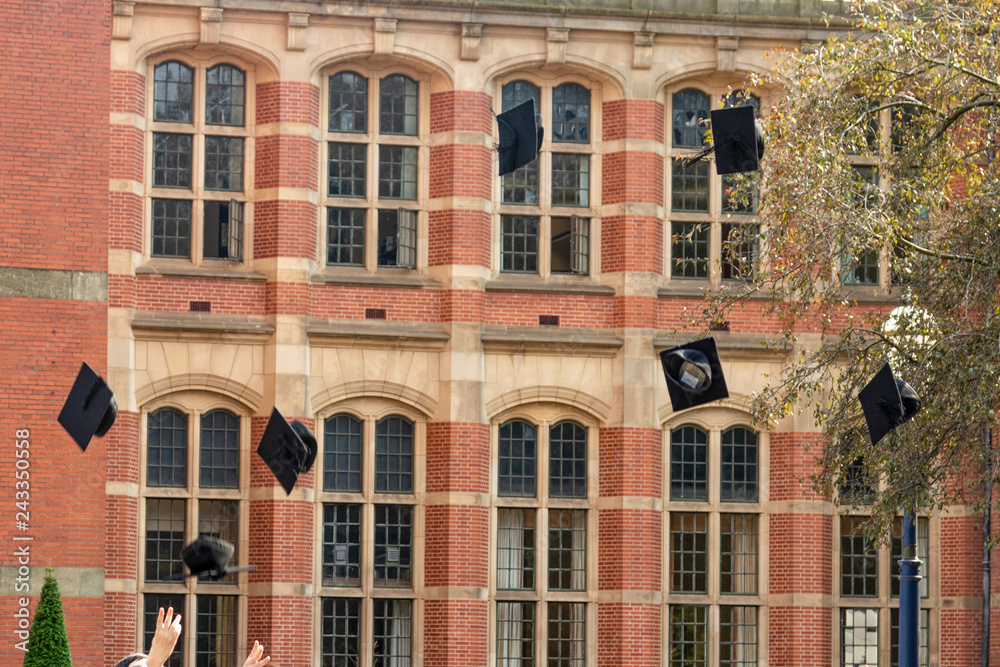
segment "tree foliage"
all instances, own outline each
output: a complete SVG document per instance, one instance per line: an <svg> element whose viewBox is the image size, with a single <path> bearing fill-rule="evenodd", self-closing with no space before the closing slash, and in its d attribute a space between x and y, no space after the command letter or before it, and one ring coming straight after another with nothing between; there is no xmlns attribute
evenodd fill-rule
<svg viewBox="0 0 1000 667"><path fill-rule="evenodd" d="M26 654L23 663L23 667L72 667L72 662L61 602L61 597L57 581L51 574L51 570L47 569L41 595L30 630Z"/></svg>
<svg viewBox="0 0 1000 667"><path fill-rule="evenodd" d="M996 433L1000 368L1000 61L1000 4L994 0L927 0L923 2L861 2L852 6L852 30L818 45L777 53L773 78L755 83L780 90L764 111L768 142L762 174L740 176L760 187L764 258L753 283L727 285L708 296L702 325L723 321L733 310L761 305L787 339L794 354L783 376L769 378L769 388L755 396L754 409L757 419L772 424L796 410L810 410L821 428L822 472L813 479L818 489L848 505L858 497L836 491L838 487L881 488L871 512L883 533L900 508L984 501L983 485L996 479L999 468L985 432ZM923 411L876 446L870 444L856 396L861 388L886 361L922 396ZM870 281L872 261L880 266L881 284L849 284ZM852 484L843 484L853 463Z"/></svg>

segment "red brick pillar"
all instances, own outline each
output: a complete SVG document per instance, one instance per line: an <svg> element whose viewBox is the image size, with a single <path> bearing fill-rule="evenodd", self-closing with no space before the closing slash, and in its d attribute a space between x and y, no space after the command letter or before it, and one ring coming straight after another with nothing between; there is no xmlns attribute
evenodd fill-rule
<svg viewBox="0 0 1000 667"><path fill-rule="evenodd" d="M662 607L660 601L662 574L662 513L658 507L662 502L663 477L661 448L662 433L657 429L617 427L600 428L599 453L599 495L602 507L598 511L598 585L599 593L597 638L599 667L655 667L661 664Z"/></svg>
<svg viewBox="0 0 1000 667"><path fill-rule="evenodd" d="M55 420L83 360L101 374L107 374L108 152L110 2L91 0L44 3L15 0L4 4L0 41L4 43L0 84L5 92L0 115L0 184L0 346L0 475L4 480L0 490L7 511L0 525L0 540L5 546L0 561L0 573L6 584L0 595L5 640L0 647L0 665L20 665L26 654L14 645L24 640L14 633L33 618L48 565L59 582L72 656L78 664L102 664L104 656L105 478L106 441L94 440L84 454Z"/></svg>
<svg viewBox="0 0 1000 667"><path fill-rule="evenodd" d="M821 508L826 506L807 481L816 470L815 453L805 451L805 444L814 439L815 434L796 432L770 433L769 502L768 638L768 664L776 666L832 665L835 657L831 655L831 637L837 622L836 611L822 604L832 595L834 516ZM817 508L811 512L791 508L794 501L805 501L801 506Z"/></svg>

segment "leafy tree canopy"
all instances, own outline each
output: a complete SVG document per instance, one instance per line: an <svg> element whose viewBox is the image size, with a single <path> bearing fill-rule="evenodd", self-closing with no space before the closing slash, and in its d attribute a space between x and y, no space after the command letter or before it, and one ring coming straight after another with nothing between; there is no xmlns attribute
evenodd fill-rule
<svg viewBox="0 0 1000 667"><path fill-rule="evenodd" d="M752 283L726 285L708 297L701 324L718 323L736 310L762 307L791 345L792 357L784 376L769 378L769 388L754 398L755 417L772 424L798 410L810 411L822 429L822 471L813 478L818 489L848 505L867 495L842 491L880 488L871 510L882 534L903 506L926 508L959 501L982 503L986 481L995 481L1000 467L984 433L997 427L1000 358L1000 4L994 0L937 0L856 2L851 13L853 29L823 43L776 53L774 75L755 85L782 91L768 99L764 122L769 137L761 173L740 176L760 190L763 258ZM862 387L886 362L921 395L924 410L874 447L870 443L856 396Z"/></svg>

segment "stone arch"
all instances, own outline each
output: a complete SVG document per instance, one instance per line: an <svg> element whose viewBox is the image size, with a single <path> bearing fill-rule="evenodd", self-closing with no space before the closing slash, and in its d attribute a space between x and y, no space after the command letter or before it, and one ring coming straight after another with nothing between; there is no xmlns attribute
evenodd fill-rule
<svg viewBox="0 0 1000 667"><path fill-rule="evenodd" d="M429 419L433 416L438 406L438 401L425 393L402 384L383 380L357 380L343 383L329 388L312 397L312 404L314 408L314 413L318 414L331 405L346 399L366 397L379 397L399 401L422 414Z"/></svg>
<svg viewBox="0 0 1000 667"><path fill-rule="evenodd" d="M514 389L492 399L486 405L487 418L491 420L500 413L525 404L544 402L556 403L570 406L589 415L600 424L606 424L610 418L612 407L600 399L583 391L555 385L536 385Z"/></svg>
<svg viewBox="0 0 1000 667"><path fill-rule="evenodd" d="M254 414L259 412L263 399L262 395L244 384L227 377L204 373L191 373L168 376L157 380L135 390L136 404L143 405L171 394L184 391L203 391L227 396L250 410Z"/></svg>

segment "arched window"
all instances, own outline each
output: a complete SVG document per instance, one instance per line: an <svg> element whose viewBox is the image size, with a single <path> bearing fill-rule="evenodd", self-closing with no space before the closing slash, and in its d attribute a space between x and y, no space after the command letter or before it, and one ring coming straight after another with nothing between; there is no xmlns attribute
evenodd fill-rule
<svg viewBox="0 0 1000 667"><path fill-rule="evenodd" d="M380 78L353 70L341 70L327 76L328 97L326 159L327 266L362 267L373 273L380 267L417 268L417 224L421 207L419 192L421 89L418 80L401 73L389 73Z"/></svg>
<svg viewBox="0 0 1000 667"><path fill-rule="evenodd" d="M145 414L145 474L140 488L143 544L142 575L140 579L144 625L143 645L148 646L152 640L159 608L171 606L187 618L195 619L189 626L195 635L194 642L180 642L167 664L174 667L204 663L211 658L230 663L236 660L238 613L241 598L246 596L246 575L231 574L214 581L205 576L186 578L180 554L183 547L202 535L217 537L234 545L235 551L230 561L232 565L245 565L247 557L241 544L246 526L246 500L241 486L242 470L248 443L243 440L243 419L231 410L220 408L210 409L163 407ZM190 403L196 407L200 401L194 396ZM193 646L194 656L184 657Z"/></svg>
<svg viewBox="0 0 1000 667"><path fill-rule="evenodd" d="M532 664L539 657L547 664L584 664L586 660L586 633L588 609L594 599L588 576L588 526L593 520L593 506L588 487L588 463L592 455L589 429L573 419L538 423L517 417L503 422L497 426L496 567L495 571L497 664L514 667ZM537 484L539 473L548 476L548 484ZM524 598L527 592L533 593L531 600Z"/></svg>
<svg viewBox="0 0 1000 667"><path fill-rule="evenodd" d="M705 147L706 133L710 127L710 109L722 106L750 106L760 109L760 98L751 91L710 88L711 93L692 87L686 87L670 95L671 143L669 149L670 260L668 266L671 280L695 280L712 282L754 280L760 258L760 228L755 218L758 206L757 189L752 175L716 175L713 159L703 159L688 165L684 160Z"/></svg>
<svg viewBox="0 0 1000 667"><path fill-rule="evenodd" d="M593 91L578 83L568 82L552 87L542 87L524 79L516 79L501 85L502 111L507 111L532 98L546 128L546 134L537 159L511 173L504 175L501 182L500 249L500 273L536 274L545 277L555 274L590 275L591 221L598 207L591 201L592 155L595 151L590 122Z"/></svg>
<svg viewBox="0 0 1000 667"><path fill-rule="evenodd" d="M668 509L669 555L666 597L669 605L670 655L705 656L702 665L758 664L758 633L761 604L759 579L761 570L760 533L766 507L759 502L758 434L746 426L738 425L722 429L691 424L681 424L670 429L669 499ZM719 632L709 632L709 621L717 614Z"/></svg>
<svg viewBox="0 0 1000 667"><path fill-rule="evenodd" d="M374 646L375 664L410 665L414 632L416 523L418 510L416 461L417 423L404 415L391 414L378 419L362 418L342 411L326 418L323 423L322 490L320 496L322 516L321 580L321 658L334 664L357 664L362 661L361 646Z"/></svg>
<svg viewBox="0 0 1000 667"><path fill-rule="evenodd" d="M244 256L244 220L247 143L246 102L247 76L245 71L232 64L222 63L207 68L190 66L177 60L168 60L154 65L151 122L152 173L149 181L150 209L150 258L187 259L197 263L207 260L243 261Z"/></svg>

